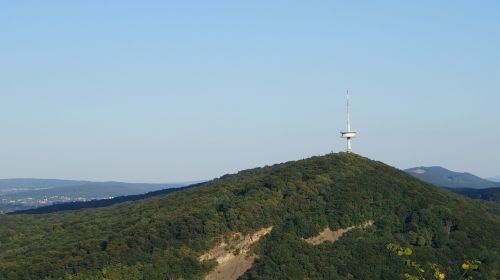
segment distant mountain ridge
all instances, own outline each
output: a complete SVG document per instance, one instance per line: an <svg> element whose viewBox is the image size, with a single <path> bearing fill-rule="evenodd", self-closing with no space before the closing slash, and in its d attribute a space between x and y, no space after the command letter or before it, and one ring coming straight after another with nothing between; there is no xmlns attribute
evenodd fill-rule
<svg viewBox="0 0 500 280"><path fill-rule="evenodd" d="M25 178L11 178L7 179L0 179L0 195L7 194L16 193L33 190L45 189L59 187L75 186L90 183L90 181L76 180L45 179Z"/></svg>
<svg viewBox="0 0 500 280"><path fill-rule="evenodd" d="M26 178L10 178L6 179L0 179L0 188L13 187L23 187L27 188L46 187L68 186L73 185L77 185L85 183L89 183L91 181L81 180L74 180L52 179L48 179Z"/></svg>
<svg viewBox="0 0 500 280"><path fill-rule="evenodd" d="M442 167L436 166L430 167L417 167L404 170L404 171L413 176L421 180L441 187L452 188L482 189L489 188L494 188L499 186L493 182L487 180L466 172L464 173L455 172Z"/></svg>
<svg viewBox="0 0 500 280"><path fill-rule="evenodd" d="M68 196L70 195L86 197L94 196L111 197L118 195L134 194L152 191L168 187L181 185L183 184L140 184L116 182L82 182L81 184L67 185L52 187L39 188L20 192L16 192L12 194L6 194L5 196L17 198L18 197L24 197L28 195L35 198L53 195L63 195Z"/></svg>
<svg viewBox="0 0 500 280"><path fill-rule="evenodd" d="M103 184L107 185L118 184L126 186L130 186L142 188L145 187L150 187L168 184L178 184L182 185L187 183L182 182L174 183L132 183L116 181L100 181L78 180L54 179L23 178L9 178L5 179L0 179L0 190L11 188L35 189L40 188L53 188L60 187L79 186L93 184Z"/></svg>

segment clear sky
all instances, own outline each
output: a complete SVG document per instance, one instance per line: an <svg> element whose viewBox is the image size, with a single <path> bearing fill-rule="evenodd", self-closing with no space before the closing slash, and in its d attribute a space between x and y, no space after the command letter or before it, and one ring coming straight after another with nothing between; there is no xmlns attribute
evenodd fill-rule
<svg viewBox="0 0 500 280"><path fill-rule="evenodd" d="M343 150L345 145L338 132L345 129L345 90L352 90L353 127L360 134L353 144L355 152L400 168L424 165L439 165L458 171L468 171L484 177L500 175L500 1L429 1L289 1L114 1L110 0L62 1L3 1L0 5L0 178L29 177L160 182L208 179L239 170Z"/></svg>

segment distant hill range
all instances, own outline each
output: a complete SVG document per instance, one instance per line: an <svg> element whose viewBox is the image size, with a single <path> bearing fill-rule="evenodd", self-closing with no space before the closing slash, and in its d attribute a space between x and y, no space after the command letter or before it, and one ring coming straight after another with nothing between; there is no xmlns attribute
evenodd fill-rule
<svg viewBox="0 0 500 280"><path fill-rule="evenodd" d="M109 182L98 182L71 180L43 179L0 179L0 212L6 212L36 208L56 204L68 202L85 202L97 200L107 200L125 196L138 195L165 189L176 188L192 184L190 183L173 183L159 184L137 183Z"/></svg>
<svg viewBox="0 0 500 280"><path fill-rule="evenodd" d="M14 179L0 179L0 195L4 194L8 194L17 193L28 191L61 187L75 186L90 183L89 181L66 180L50 179L35 179L18 178Z"/></svg>
<svg viewBox="0 0 500 280"><path fill-rule="evenodd" d="M423 181L442 187L456 189L454 188L481 189L492 188L499 187L499 185L493 182L479 177L469 173L462 173L451 171L445 168L436 166L434 167L418 167L407 169L404 171Z"/></svg>
<svg viewBox="0 0 500 280"><path fill-rule="evenodd" d="M193 187L198 186L198 184L188 185L190 186L180 187L176 187L150 192L144 194L132 195L120 196L110 199L104 199L85 201L80 201L61 203L24 210L20 210L8 213L6 213L10 215L23 214L45 214L63 211L75 210L79 210L83 209L104 207L109 206L120 203L140 200L143 199L168 194L174 192L184 190Z"/></svg>

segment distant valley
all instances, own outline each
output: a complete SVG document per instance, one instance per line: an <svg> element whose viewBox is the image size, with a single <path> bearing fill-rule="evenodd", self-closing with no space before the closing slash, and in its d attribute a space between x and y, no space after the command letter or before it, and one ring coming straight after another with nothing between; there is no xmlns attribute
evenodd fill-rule
<svg viewBox="0 0 500 280"><path fill-rule="evenodd" d="M111 199L122 196L137 195L160 190L181 187L191 183L175 183L157 184L135 183L111 182L99 182L68 180L46 179L0 179L0 213L22 210L62 203L71 202L82 202L107 199Z"/></svg>

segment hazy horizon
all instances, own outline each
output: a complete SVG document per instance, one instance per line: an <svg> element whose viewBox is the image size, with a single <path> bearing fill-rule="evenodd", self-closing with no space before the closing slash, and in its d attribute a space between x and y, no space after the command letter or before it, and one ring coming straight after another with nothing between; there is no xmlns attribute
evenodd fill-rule
<svg viewBox="0 0 500 280"><path fill-rule="evenodd" d="M361 2L311 1L234 3L229 1L167 3L152 1L147 4L116 1L88 1L77 3L58 1L3 2L0 12L0 73L3 78L0 84L0 178L48 178L105 181L146 182L179 182L205 180L246 169L345 150L345 142L338 133L345 129L345 91L351 90L353 128L360 136L353 141L353 152L403 169L419 166L442 166L454 171L469 172L484 178L500 176L500 115L497 110L500 103L500 36L500 2L491 0L478 2L459 1L404 3L393 1Z"/></svg>
<svg viewBox="0 0 500 280"><path fill-rule="evenodd" d="M0 177L0 180L46 180L77 181L103 183L113 182L128 183L134 183L157 184L176 184L191 183L193 184L210 180L229 174L233 174L243 170L236 170L235 172L220 174L210 178L201 178L196 180L182 181L125 181L109 179L110 180L95 180L91 178L63 178L41 177ZM405 168L395 167L404 171L409 169L423 167L442 167L448 169L444 166L434 166L430 165L426 166L418 165ZM500 182L500 176L486 177L478 177L495 182ZM248 169L257 168L261 167L268 166L275 164L286 163L284 162L277 162L275 163L262 165L262 166L249 167ZM450 170L450 171L462 173L471 173L466 170ZM311 157L318 156L324 156L322 155L311 155ZM295 160L301 160L300 158ZM471 174L477 176L477 174Z"/></svg>

